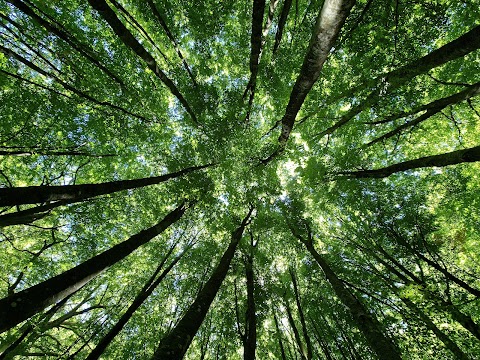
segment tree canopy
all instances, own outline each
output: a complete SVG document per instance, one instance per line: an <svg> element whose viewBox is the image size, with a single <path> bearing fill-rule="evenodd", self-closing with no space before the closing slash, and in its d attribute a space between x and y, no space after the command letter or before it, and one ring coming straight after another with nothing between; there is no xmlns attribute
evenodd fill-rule
<svg viewBox="0 0 480 360"><path fill-rule="evenodd" d="M0 359L302 359L475 359L480 352L480 101L480 8L476 1L334 0L251 0L247 1L115 0L3 0L0 9Z"/></svg>

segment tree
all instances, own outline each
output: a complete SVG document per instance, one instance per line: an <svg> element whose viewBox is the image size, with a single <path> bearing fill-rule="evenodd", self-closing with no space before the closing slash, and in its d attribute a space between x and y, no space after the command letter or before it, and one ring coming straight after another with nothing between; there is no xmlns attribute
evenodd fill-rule
<svg viewBox="0 0 480 360"><path fill-rule="evenodd" d="M44 357L54 359L140 358L151 359L401 359L473 358L480 352L479 161L480 110L478 67L480 56L480 9L474 0L418 2L359 0L274 0L224 1L132 0L70 1L6 0L0 4L0 325L0 359Z"/></svg>

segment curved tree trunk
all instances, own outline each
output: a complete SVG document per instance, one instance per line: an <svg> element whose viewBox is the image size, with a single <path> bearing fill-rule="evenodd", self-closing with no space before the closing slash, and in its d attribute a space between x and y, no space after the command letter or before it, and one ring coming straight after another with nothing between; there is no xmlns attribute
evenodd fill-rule
<svg viewBox="0 0 480 360"><path fill-rule="evenodd" d="M449 313L451 317L461 325L475 337L480 340L480 326L473 320L471 316L465 314L454 304L449 301L446 301L435 293L429 290L427 285L423 280L416 276L392 256L386 252L383 248L377 246L377 249L391 262L396 265L394 266L384 260L373 252L372 255L386 267L390 272L394 274L407 285L411 284L415 284L419 285L419 290L423 292L427 298L431 300L438 311Z"/></svg>
<svg viewBox="0 0 480 360"><path fill-rule="evenodd" d="M429 316L423 312L420 308L409 299L407 297L403 296L397 292L400 298L412 311L416 315L423 321L427 328L433 332L440 341L444 344L446 348L450 350L456 359L463 360L470 360L470 357L466 355L450 337L437 327L435 323L431 320Z"/></svg>
<svg viewBox="0 0 480 360"><path fill-rule="evenodd" d="M127 240L94 257L71 269L31 287L0 300L0 332L4 332L58 301L82 287L106 269L116 263L125 258L139 247L161 233L180 218L187 208L182 204L168 214L158 223L152 227L142 231L134 235Z"/></svg>
<svg viewBox="0 0 480 360"><path fill-rule="evenodd" d="M176 39L173 34L168 27L166 22L162 15L153 1L154 0L146 0L149 7L155 17L158 21L165 32L167 36L170 40L176 51L178 56L182 62L184 67L188 73L191 79L194 86L197 86L197 82L179 47L178 41Z"/></svg>
<svg viewBox="0 0 480 360"><path fill-rule="evenodd" d="M255 360L257 338L256 317L256 307L254 294L255 288L255 281L253 265L254 252L253 237L251 234L252 240L250 246L250 253L246 257L245 262L245 272L247 291L247 308L245 317L246 323L244 345L244 360Z"/></svg>
<svg viewBox="0 0 480 360"><path fill-rule="evenodd" d="M275 54L278 49L279 46L283 35L283 31L289 14L292 3L292 0L284 0L284 2L282 8L280 17L278 22L277 29L275 37L275 41L273 49L273 54Z"/></svg>
<svg viewBox="0 0 480 360"><path fill-rule="evenodd" d="M292 268L289 269L291 275L295 298L301 324L306 346L307 347L306 358L309 360L313 359L313 351L310 337L308 333L304 312L301 303L296 276Z"/></svg>
<svg viewBox="0 0 480 360"><path fill-rule="evenodd" d="M100 69L112 79L123 87L124 85L123 81L118 76L113 73L97 59L90 54L94 52L90 46L86 44L81 44L74 40L70 34L63 29L59 28L56 24L49 22L40 16L31 8L25 3L20 0L8 0L6 1L16 7L25 14L29 16L50 33L55 35L64 41L86 58L93 64Z"/></svg>
<svg viewBox="0 0 480 360"><path fill-rule="evenodd" d="M441 111L448 106L467 100L480 94L480 83L477 83L461 91L450 96L439 99L413 110L411 113L415 114L421 111L427 111L413 120L412 120L405 123L366 144L366 146L370 146L381 141L383 141L403 132L406 128L411 128L426 120ZM409 112L405 112L390 116L380 122L376 122L376 124L392 121L395 119L401 118L409 115Z"/></svg>
<svg viewBox="0 0 480 360"><path fill-rule="evenodd" d="M276 316L275 312L273 312L274 321L276 329L276 333L281 354L282 360L286 360L287 359L284 348L281 333L281 329L280 331L278 320Z"/></svg>
<svg viewBox="0 0 480 360"><path fill-rule="evenodd" d="M324 136L332 133L337 129L344 125L362 111L369 108L378 102L386 93L398 88L406 83L413 78L443 64L464 56L480 48L480 26L477 26L472 29L458 38L424 56L413 61L406 65L385 74L380 78L373 79L372 81L367 81L368 88L372 87L376 88L359 105L355 106L339 119L340 120L319 134L319 136Z"/></svg>

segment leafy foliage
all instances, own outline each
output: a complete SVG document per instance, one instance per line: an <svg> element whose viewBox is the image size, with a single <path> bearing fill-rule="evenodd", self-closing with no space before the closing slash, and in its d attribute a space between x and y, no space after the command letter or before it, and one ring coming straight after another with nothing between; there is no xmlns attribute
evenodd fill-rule
<svg viewBox="0 0 480 360"><path fill-rule="evenodd" d="M474 359L480 350L479 160L461 157L437 168L428 163L397 169L383 178L367 178L368 171L436 155L443 161L450 153L479 147L480 9L475 1L440 0L424 2L357 0L338 33L330 35L318 79L302 63L321 59L309 58L316 41L325 37L321 9L349 2L344 0L272 1L265 3L261 38L250 35L260 1L111 0L107 1L69 1L7 0L0 3L0 198L16 188L100 184L113 181L148 178L207 164L206 168L162 182L52 207L19 224L0 228L0 297L6 298L77 266L158 222L184 200L192 206L167 230L68 296L0 335L1 358L85 359L129 306L173 245L167 264L185 250L184 255L136 311L102 354L105 359L152 358L159 344L179 322L213 274L234 233L250 209L254 208L226 277L186 354L186 359L241 359L246 340L249 297L245 272L248 260L253 264L256 325L256 356L260 359L295 359L380 358L349 307L315 256L298 238L310 239L313 247L346 289L379 325L379 331L405 359ZM26 204L19 199L17 205L0 207L1 218L52 203ZM289 103L295 100L302 107L290 117L291 132L278 143ZM297 79L310 81L305 100L299 100ZM431 58L447 47L450 58ZM121 37L115 28L111 13L123 27ZM112 13L97 11L104 3ZM439 109L438 101L451 100Z"/></svg>

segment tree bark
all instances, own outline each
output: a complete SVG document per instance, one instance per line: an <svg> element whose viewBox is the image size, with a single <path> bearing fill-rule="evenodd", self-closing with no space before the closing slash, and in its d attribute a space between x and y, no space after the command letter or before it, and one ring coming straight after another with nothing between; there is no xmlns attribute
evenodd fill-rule
<svg viewBox="0 0 480 360"><path fill-rule="evenodd" d="M243 96L244 98L250 91L246 121L249 122L250 113L255 94L256 84L263 43L262 37L263 27L263 21L265 4L265 0L254 0L253 2L251 36L251 49L249 66L250 68L250 78Z"/></svg>
<svg viewBox="0 0 480 360"><path fill-rule="evenodd" d="M229 245L216 268L209 279L200 291L195 300L178 323L171 332L162 339L152 359L165 360L163 359L176 360L184 359L183 358L191 343L195 335L202 323L222 283L225 278L232 260L237 246L242 237L244 229L249 223L249 219L253 211L253 206L238 228L232 233L232 237Z"/></svg>
<svg viewBox="0 0 480 360"><path fill-rule="evenodd" d="M275 37L275 41L273 49L273 54L275 54L278 49L279 46L283 35L283 31L289 14L292 3L292 0L284 0L280 17L278 22L277 31Z"/></svg>
<svg viewBox="0 0 480 360"><path fill-rule="evenodd" d="M44 150L38 149L40 150L0 150L0 156L31 156L35 155L58 156L80 156L100 158L104 157L108 157L117 156L114 154L99 154L101 155L86 153L88 152L72 151L52 151Z"/></svg>
<svg viewBox="0 0 480 360"><path fill-rule="evenodd" d="M382 254L396 266L400 271L398 270L387 262L383 260L377 255L374 256L391 271L390 272L394 274L407 285L416 284L420 286L419 290L424 293L426 297L432 301L438 311L444 312L444 311L451 315L451 317L461 325L475 337L480 340L480 326L469 316L460 311L457 306L450 302L443 299L428 289L428 285L420 278L414 275L393 257L380 247L378 246L381 250ZM403 274L399 272L403 272Z"/></svg>
<svg viewBox="0 0 480 360"><path fill-rule="evenodd" d="M281 121L282 125L282 129L281 134L278 140L281 146L285 146L294 124L295 119L307 95L319 77L322 68L349 14L356 0L325 0L317 19L314 31L311 38L308 50L303 62L302 68L291 93L289 102L284 115Z"/></svg>
<svg viewBox="0 0 480 360"><path fill-rule="evenodd" d="M112 265L125 258L139 247L161 233L180 218L187 208L182 204L168 214L157 224L132 236L128 240L116 245L100 254L65 272L24 290L0 300L0 333L9 329L39 312L48 306L53 304L82 287L99 274Z"/></svg>
<svg viewBox="0 0 480 360"><path fill-rule="evenodd" d="M480 82L467 86L464 90L443 98L438 99L427 104L421 105L408 111L404 111L386 116L383 119L369 122L365 122L365 124L373 125L377 125L386 123L391 122L398 119L417 114L418 113L424 111L428 112L435 108L441 107L443 108L446 106L456 104L464 100L467 100L472 97L476 96L480 94Z"/></svg>
<svg viewBox="0 0 480 360"><path fill-rule="evenodd" d="M107 106L113 109L118 110L124 113L137 118L143 121L148 121L144 116L136 114L120 106L114 104L108 101L102 101L95 98L91 96L87 93L83 91L78 89L70 84L64 81L57 76L44 70L44 69L36 65L32 62L16 53L12 50L1 45L0 46L0 51L9 57L14 58L18 61L22 63L33 70L49 78L53 79L65 89L71 91L80 98L82 98L92 102L93 103L102 106ZM64 94L61 95L65 96Z"/></svg>
<svg viewBox="0 0 480 360"><path fill-rule="evenodd" d="M58 201L51 203L34 207L28 209L22 210L16 212L0 215L0 228L15 225L23 224L27 224L32 222L43 218L48 215L51 210L57 207L64 205L70 204L71 202L67 200Z"/></svg>
<svg viewBox="0 0 480 360"><path fill-rule="evenodd" d="M286 297L285 300L285 306L288 320L294 334L295 341L302 360L307 360L307 353L304 346L302 340L301 342L300 334L294 320L290 306Z"/></svg>
<svg viewBox="0 0 480 360"><path fill-rule="evenodd" d="M88 49L86 44L79 44L75 41L72 38L67 32L59 28L55 25L42 18L23 2L20 0L8 0L6 1L16 7L25 14L29 16L36 22L41 25L44 29L53 34L71 46L83 56L100 69L111 78L116 82L122 86L124 86L124 84L120 78L114 74L99 61L88 53L93 52L92 49Z"/></svg>
<svg viewBox="0 0 480 360"><path fill-rule="evenodd" d="M324 273L328 281L331 285L335 293L343 304L348 308L360 331L362 332L370 347L377 355L379 359L392 360L401 360L401 352L393 342L384 334L380 323L372 313L371 315L361 302L349 291L331 268L324 258L317 252L313 246L313 242L310 233L308 240L297 234L292 230L292 232L296 238L302 242L313 257Z"/></svg>
<svg viewBox="0 0 480 360"><path fill-rule="evenodd" d="M162 260L156 270L137 295L132 303L118 321L100 341L85 360L91 360L98 359L118 333L122 330L125 325L130 319L135 312L151 294L160 283L186 252L184 251L177 256L171 263L160 275L155 281L155 279L168 258L174 249L173 245L170 250Z"/></svg>
<svg viewBox="0 0 480 360"><path fill-rule="evenodd" d="M254 0L253 3L252 17L251 38L251 47L250 60L249 64L251 76L245 93L249 90L254 93L257 75L258 75L259 62L262 49L262 32L264 12L265 4L265 0Z"/></svg>
<svg viewBox="0 0 480 360"><path fill-rule="evenodd" d="M370 146L374 144L392 137L406 129L411 128L426 120L441 111L446 107L463 101L480 94L480 82L462 91L447 97L442 98L421 107L416 111L418 112L426 109L426 112L413 120L403 124L383 135L367 143L366 146ZM399 117L403 117L400 113Z"/></svg>
<svg viewBox="0 0 480 360"><path fill-rule="evenodd" d="M196 124L198 124L196 116L184 97L180 92L172 80L161 70L153 57L143 46L130 32L118 18L113 10L108 5L105 0L88 0L91 6L100 13L100 14L107 22L115 33L127 47L131 48L138 56L144 60L148 67L164 84L179 101Z"/></svg>
<svg viewBox="0 0 480 360"><path fill-rule="evenodd" d="M257 339L256 324L256 306L254 296L254 282L253 259L253 252L247 256L245 263L245 271L247 290L247 299L246 322L245 336L244 347L244 360L255 360L256 344Z"/></svg>
<svg viewBox="0 0 480 360"><path fill-rule="evenodd" d="M323 339L318 328L312 320L310 319L311 322L313 326L313 330L314 336L319 344L327 360L334 360L334 358L332 357L330 349L329 349L328 345Z"/></svg>
<svg viewBox="0 0 480 360"><path fill-rule="evenodd" d="M445 267L443 267L433 260L424 255L420 249L415 248L397 231L393 227L389 227L388 231L395 239L398 243L413 255L416 256L441 273L446 277L446 279L453 282L471 294L480 299L480 290L474 288L464 281L448 271ZM425 248L427 248L426 242L422 235L423 241L425 245ZM386 252L382 249L385 254Z"/></svg>
<svg viewBox="0 0 480 360"><path fill-rule="evenodd" d="M428 329L432 331L436 336L455 357L456 359L465 360L470 360L470 357L466 355L450 337L438 328L434 322L416 305L409 299L407 297L399 295L397 291L400 298L413 312L416 315L421 319Z"/></svg>
<svg viewBox="0 0 480 360"><path fill-rule="evenodd" d="M476 146L476 147L464 149L442 154L429 156L394 164L387 167L372 170L350 171L342 172L338 173L351 178L384 178L396 173L419 168L434 167L443 167L468 162L475 162L480 161L480 146Z"/></svg>
<svg viewBox="0 0 480 360"><path fill-rule="evenodd" d="M281 354L282 360L286 360L287 359L286 356L282 340L281 333L279 326L278 320L275 314L275 312L273 312L274 321L276 329L276 333L277 335L279 346Z"/></svg>
<svg viewBox="0 0 480 360"><path fill-rule="evenodd" d="M190 77L194 86L198 86L194 76L183 55L179 47L178 43L170 30L167 25L162 15L159 11L153 0L147 0L148 5L153 14L156 18L172 43L178 55Z"/></svg>
<svg viewBox="0 0 480 360"><path fill-rule="evenodd" d="M210 165L199 166L191 167L175 172L154 177L129 180L124 180L93 184L70 185L56 186L34 186L6 188L0 188L0 206L8 206L41 203L56 201L63 201L67 200L69 203L73 203L97 196L105 195L124 190L137 188L160 183L170 179L179 177L194 171L206 168Z"/></svg>
<svg viewBox="0 0 480 360"><path fill-rule="evenodd" d="M300 299L300 295L299 293L297 280L294 272L291 268L289 269L292 280L297 308L299 315L303 333L307 349L306 358L309 360L311 360L313 356L313 351L310 337L309 336L305 318L303 310Z"/></svg>
<svg viewBox="0 0 480 360"><path fill-rule="evenodd" d="M366 99L343 115L340 120L319 134L319 136L324 136L332 133L339 128L344 125L365 109L369 108L376 104L383 96L404 84L413 78L443 64L466 55L480 47L480 26L477 26L453 41L437 49L425 56L417 59L400 68L385 74L379 80L378 78L367 82L366 86L369 88L373 86L374 90L370 92Z"/></svg>

